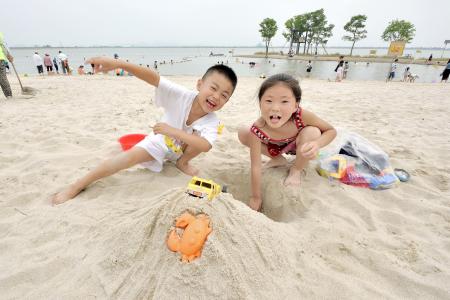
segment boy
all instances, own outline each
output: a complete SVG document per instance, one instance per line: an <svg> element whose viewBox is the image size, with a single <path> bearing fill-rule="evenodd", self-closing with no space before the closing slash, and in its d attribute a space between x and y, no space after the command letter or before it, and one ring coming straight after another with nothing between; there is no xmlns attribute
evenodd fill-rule
<svg viewBox="0 0 450 300"><path fill-rule="evenodd" d="M191 176L198 174L198 170L189 164L189 161L201 153L209 151L217 136L219 122L214 112L222 108L231 96L237 84L237 77L232 69L223 65L217 65L210 67L198 82L196 87L198 92L188 90L167 80L151 69L135 65L121 60L104 57L99 57L86 61L95 65L95 72L106 72L120 68L156 87L155 105L163 107L165 112L161 122L153 125L153 133L131 149L103 162L83 177L56 195L52 199L53 204L59 204L71 199L96 180L109 176L121 170L129 168L139 163L155 172L161 172L164 159L176 161L177 168Z"/></svg>

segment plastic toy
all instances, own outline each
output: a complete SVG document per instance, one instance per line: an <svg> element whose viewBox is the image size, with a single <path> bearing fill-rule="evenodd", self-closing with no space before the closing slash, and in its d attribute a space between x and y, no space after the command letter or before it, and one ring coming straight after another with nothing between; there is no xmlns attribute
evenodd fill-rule
<svg viewBox="0 0 450 300"><path fill-rule="evenodd" d="M318 172L321 176L336 180L348 185L363 187L367 187L371 189L387 189L393 187L399 180L392 169L389 167L379 172L373 168L369 168L364 162L356 158L341 154L337 154L330 157L321 159L317 168Z"/></svg>
<svg viewBox="0 0 450 300"><path fill-rule="evenodd" d="M182 262L191 262L196 258L201 256L202 250L205 242L212 229L210 226L210 220L208 216L204 214L201 214L194 216L187 212L186 212L177 218L175 227L180 228L184 228L184 231L181 237L177 234L175 228L170 232L167 241L168 248L174 252L180 252Z"/></svg>
<svg viewBox="0 0 450 300"><path fill-rule="evenodd" d="M333 155L325 160L323 164L327 165L318 169L319 174L324 177L332 177L338 179L342 178L344 175L345 170L347 166L346 158L340 155Z"/></svg>
<svg viewBox="0 0 450 300"><path fill-rule="evenodd" d="M190 195L201 198L206 198L210 200L214 199L217 195L219 195L221 191L226 192L226 187L223 188L218 184L210 180L205 179L194 176L188 184L186 192Z"/></svg>
<svg viewBox="0 0 450 300"><path fill-rule="evenodd" d="M142 134L129 134L121 137L118 140L124 152L130 149L146 137L148 135Z"/></svg>
<svg viewBox="0 0 450 300"><path fill-rule="evenodd" d="M406 171L403 169L396 168L395 170L394 168L394 172L397 177L401 182L405 182L409 181L410 177L410 174Z"/></svg>

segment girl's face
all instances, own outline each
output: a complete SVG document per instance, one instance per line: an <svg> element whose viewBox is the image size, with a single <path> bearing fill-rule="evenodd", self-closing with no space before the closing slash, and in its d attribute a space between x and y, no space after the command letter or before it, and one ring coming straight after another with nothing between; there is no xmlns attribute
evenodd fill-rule
<svg viewBox="0 0 450 300"><path fill-rule="evenodd" d="M265 91L260 100L260 108L262 117L268 125L272 128L279 128L285 124L291 117L293 113L297 110L298 104L292 91L289 87L282 83L278 83Z"/></svg>

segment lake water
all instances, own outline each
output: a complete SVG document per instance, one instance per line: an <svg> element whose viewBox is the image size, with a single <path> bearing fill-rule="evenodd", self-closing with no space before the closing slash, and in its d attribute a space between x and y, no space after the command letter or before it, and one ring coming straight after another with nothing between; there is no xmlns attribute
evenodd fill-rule
<svg viewBox="0 0 450 300"><path fill-rule="evenodd" d="M138 64L153 66L154 61L158 61L158 71L163 75L186 75L201 76L209 66L218 63L227 64L234 69L238 76L259 76L263 73L267 76L277 73L284 72L301 77L306 77L306 61L279 59L273 59L267 60L263 58L241 58L235 56L253 54L257 52L264 52L265 48L218 48L210 47L198 48L190 47L162 48L148 47L142 48L120 47L114 48L12 48L11 51L15 59L15 64L19 73L38 74L32 59L33 51L38 51L41 55L48 53L53 57L61 50L68 56L70 65L74 69L83 64L85 58L103 55L111 57L116 53L123 59L127 59L131 62ZM354 63L349 62L348 80L384 80L389 70L390 63L372 63L368 65L363 62ZM411 72L418 75L417 82L436 82L440 80L439 74L443 71L444 66L422 65L411 65ZM313 68L310 78L334 80L336 62L319 61L313 63ZM442 50L436 49L412 49L405 49L405 55L409 54L416 58L427 57L431 54L436 58L441 57ZM328 53L339 53L345 55L349 54L350 48L331 48L327 48ZM369 55L370 49L362 48L356 48L352 53L356 55ZM407 65L399 64L396 80L400 79ZM270 48L270 52L288 51L288 47L283 48ZM378 55L385 55L388 49L376 49ZM450 57L450 48L443 53L444 57ZM210 52L217 54L225 54L222 56L209 56ZM255 67L249 67L250 60L256 63ZM90 71L90 66L86 66L86 70ZM324 51L320 48L319 55ZM172 59L173 64L169 63Z"/></svg>

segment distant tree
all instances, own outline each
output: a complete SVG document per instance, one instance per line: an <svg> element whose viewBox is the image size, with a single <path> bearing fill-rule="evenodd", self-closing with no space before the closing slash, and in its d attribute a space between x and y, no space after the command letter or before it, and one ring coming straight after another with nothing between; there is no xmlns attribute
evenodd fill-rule
<svg viewBox="0 0 450 300"><path fill-rule="evenodd" d="M413 39L415 34L415 26L411 23L407 21L403 20L392 20L384 31L381 37L384 41L404 41L409 44Z"/></svg>
<svg viewBox="0 0 450 300"><path fill-rule="evenodd" d="M350 35L345 35L343 36L343 40L352 41L353 43L351 49L350 56L352 56L352 52L355 44L356 42L365 38L366 38L366 36L367 30L365 30L365 26L366 26L364 22L367 20L367 16L363 15L356 15L351 17L350 21L345 24L344 28L349 34Z"/></svg>
<svg viewBox="0 0 450 300"><path fill-rule="evenodd" d="M265 18L260 24L259 23L260 27L259 33L260 32L264 42L265 42L266 52L266 59L268 56L268 48L270 44L271 39L274 37L278 29L277 25L275 20L270 18Z"/></svg>
<svg viewBox="0 0 450 300"><path fill-rule="evenodd" d="M324 9L320 9L315 11L295 16L289 19L284 23L289 32L282 33L286 39L291 41L291 49L293 43L297 43L296 55L299 51L300 43L304 43L304 48L303 53L308 53L313 50L312 45L315 45L316 52L319 44L327 44L328 38L332 36L332 30L335 26L333 24L329 24L324 13Z"/></svg>
<svg viewBox="0 0 450 300"><path fill-rule="evenodd" d="M310 34L308 40L308 47L312 55L313 48L311 45L312 43L315 47L315 54L317 54L317 49L319 44L323 45L327 43L329 38L332 36L332 31L334 27L334 24L329 24L324 13L324 9L319 10L309 13L310 22L309 20L310 28Z"/></svg>

